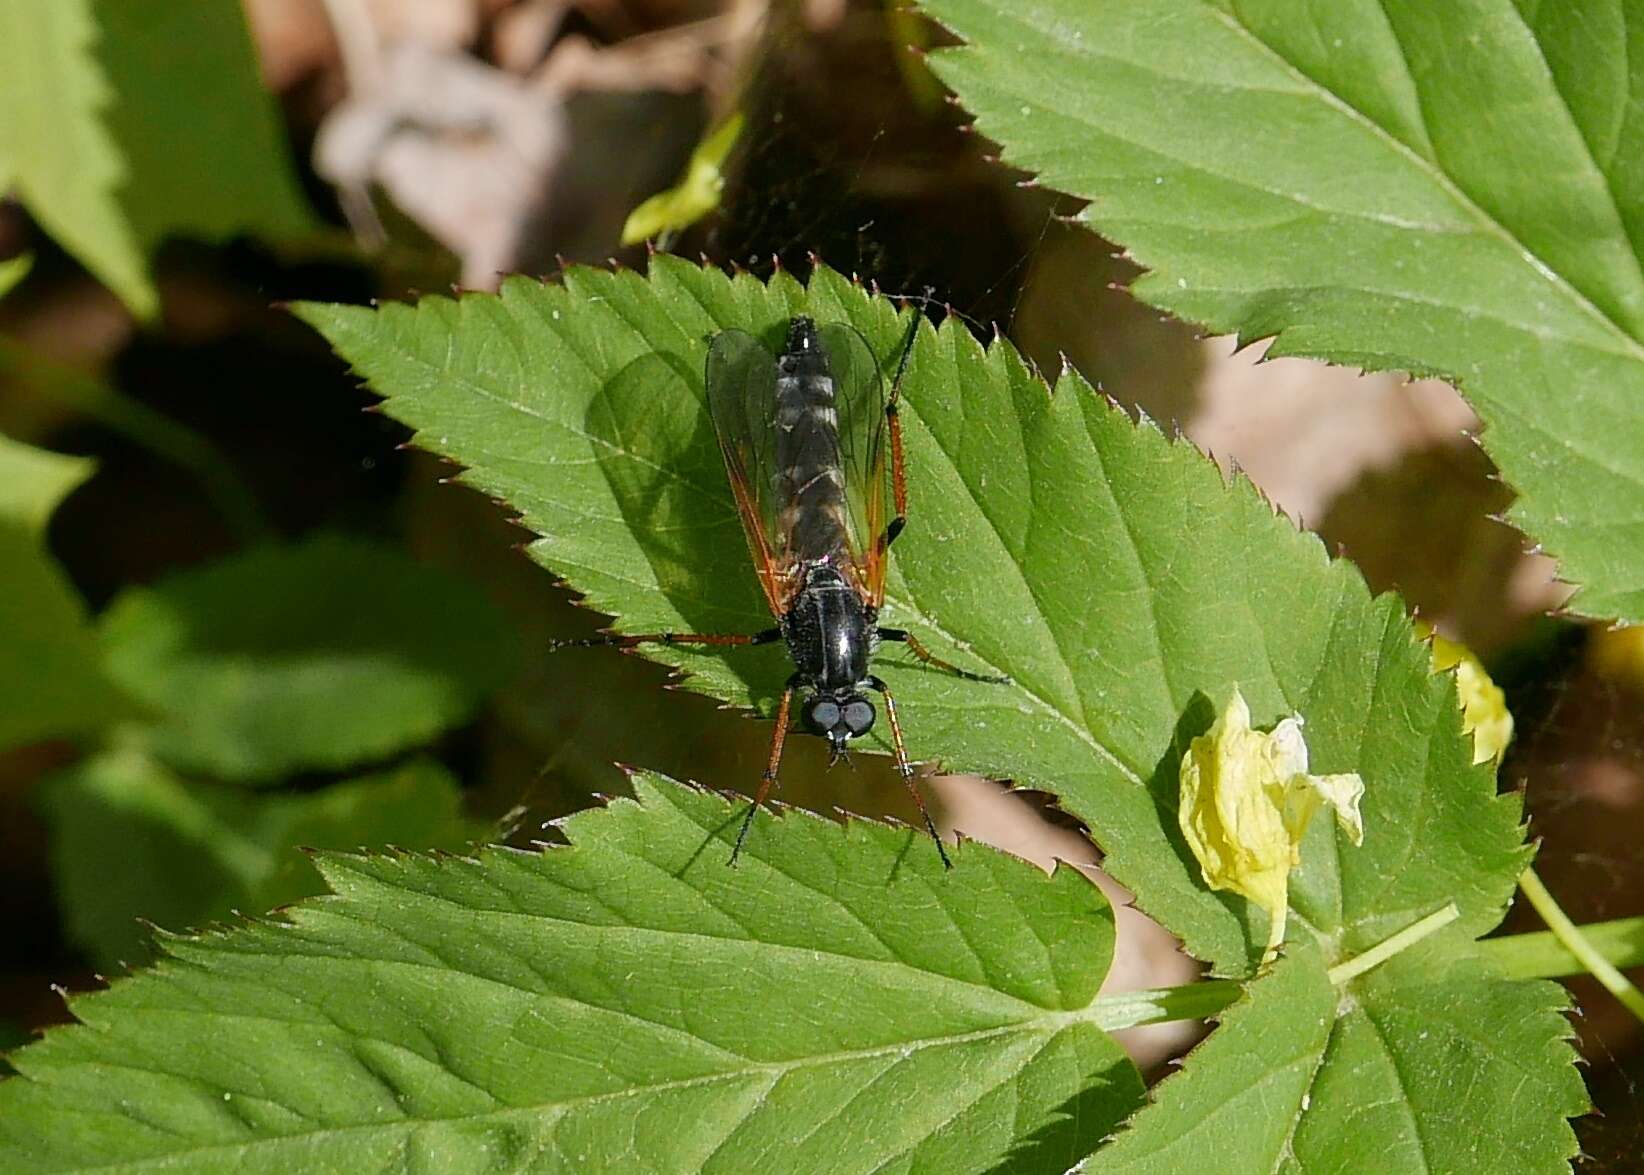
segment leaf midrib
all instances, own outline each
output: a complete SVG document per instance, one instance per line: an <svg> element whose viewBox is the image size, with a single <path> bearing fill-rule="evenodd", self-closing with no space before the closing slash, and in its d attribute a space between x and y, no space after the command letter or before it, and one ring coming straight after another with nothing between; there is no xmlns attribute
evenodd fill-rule
<svg viewBox="0 0 1644 1175"><path fill-rule="evenodd" d="M1296 1106L1285 1134L1275 1156L1273 1165L1270 1170L1271 1175L1277 1175L1284 1167L1287 1159L1294 1160L1293 1148L1296 1133L1310 1106L1312 1093L1325 1066L1333 1038L1339 1031L1342 1018L1337 1012L1317 1049L1310 1073L1297 1099Z"/></svg>
<svg viewBox="0 0 1644 1175"><path fill-rule="evenodd" d="M211 1143L172 1150L132 1162L77 1165L78 1170L134 1170L187 1158L239 1152L288 1144L298 1140L333 1139L381 1131L404 1131L435 1123L504 1121L510 1118L554 1113L560 1117L575 1109L642 1096L745 1080L756 1075L772 1076L772 1086L791 1073L811 1068L960 1045L1015 1035L1044 1035L1047 1043L1059 1033L1084 1021L1100 1026L1095 1017L1062 1012L1039 1018L1044 1024L1027 1021L964 1033L804 1057L789 1062L753 1063L740 1069L627 1087L596 1094L458 1114L409 1116L389 1122L327 1126L235 1142ZM151 1077L157 1071L130 1065L99 1062L98 1071L125 1070ZM265 1094L224 1089L225 1093L267 1103L284 1104ZM212 1013L223 1017L263 1019L248 1013ZM442 1070L466 1084L473 1084L442 1066ZM972 1106L992 1090L984 1090L971 1100ZM1015 1072L1020 1073L1034 1059L1030 1056ZM223 1087L209 1086L213 1094ZM402 1049L398 1042L385 1042Z"/></svg>
<svg viewBox="0 0 1644 1175"><path fill-rule="evenodd" d="M1397 1055L1393 1049L1385 1031L1366 1006L1361 1005L1357 1011L1364 1019L1387 1061L1388 1068L1398 1088L1399 1096L1396 1103L1403 1111L1402 1117L1416 1143L1424 1175L1432 1170L1432 1164L1429 1158L1429 1146L1421 1131L1421 1116L1416 1113L1408 1091L1408 1086Z"/></svg>
<svg viewBox="0 0 1644 1175"><path fill-rule="evenodd" d="M1108 763L1130 783L1145 788L1142 777L1119 758L1114 750L1102 744L1088 727L1088 714L1082 713L1075 719L1045 694L1030 686L1019 671L1012 676L1008 667L985 655L969 643L959 641L914 600L906 575L899 579L908 592L906 599L896 598L895 603L917 617L922 626L940 634L955 647L964 647L978 660L1000 675L1010 675L1021 694L1063 725L1100 758ZM904 399L902 412L917 419L920 428L943 457L969 499L976 515L984 522L1029 599L1033 600L1036 617L1050 635L1059 663L1076 697L1080 697L1078 677L1062 649L1056 627L1052 625L1034 588L1005 540L1003 533L966 475L965 468L939 439L917 404ZM956 358L947 369L954 384L958 383ZM1052 390L1046 398L1045 410L1050 411L1050 401L1057 393Z"/></svg>
<svg viewBox="0 0 1644 1175"><path fill-rule="evenodd" d="M1567 294L1580 309L1621 340L1625 351L1635 362L1644 363L1644 344L1516 235L1465 192L1437 162L1429 162L1376 121L1309 76L1237 18L1233 12L1202 4L1238 35L1258 46L1295 78L1320 93L1328 103L1367 128L1395 152L1403 156L1468 211L1488 231L1519 252L1539 272ZM1609 209L1618 227L1624 225L1608 182L1608 175L1598 163L1584 137L1576 131L1575 136L1596 172L1605 178L1605 191L1610 197ZM1398 46L1400 60L1408 74L1411 65L1395 32L1393 39ZM1568 117L1569 109L1555 84L1550 89L1557 95ZM1392 23L1381 0L1376 4L1391 29ZM1628 249L1635 263L1635 276L1644 281L1636 256ZM1427 132L1425 110L1418 98L1417 107ZM1540 41L1530 34L1540 54ZM1547 66L1545 55L1541 54L1542 65Z"/></svg>
<svg viewBox="0 0 1644 1175"><path fill-rule="evenodd" d="M1644 344L1514 234L1459 187L1440 166L1423 158L1387 129L1304 72L1231 13L1201 1L1200 5L1235 34L1252 44L1290 75L1305 90L1313 93L1350 120L1360 124L1429 179L1472 216L1476 225L1512 249L1609 335L1621 341L1621 354L1644 365ZM1044 40L1043 30L1023 18L1010 6L989 2L995 14ZM1175 159L1176 164L1226 181L1264 191L1247 181L1219 175L1197 164ZM1055 109L1046 99L1050 91L1043 91L1036 99L1044 108L1089 126L1090 118ZM1314 207L1296 194L1268 189L1268 193L1304 207ZM1606 177L1605 192L1610 192L1607 174L1598 164L1585 140L1577 133L1588 158L1600 175ZM1408 72L1409 66L1400 43L1400 59ZM1619 222L1611 192L1610 210ZM1335 215L1349 215L1344 211L1319 209ZM1135 67L1137 63L1127 58L1124 63ZM1142 148L1164 156L1153 147ZM1452 379L1459 379L1460 373L1449 373ZM978 45L979 54L989 47Z"/></svg>
<svg viewBox="0 0 1644 1175"><path fill-rule="evenodd" d="M916 974L934 986L970 989L1033 1015L1071 1015L1088 1009L1095 998L1080 1009L1053 1009L980 981L938 973L900 959L875 959L817 945L801 946L687 930L624 925L603 926L541 914L490 910L480 912L439 897L435 899L465 914L524 921L533 925L545 922L602 936L663 940L698 940L742 946L759 953L790 955L812 964L819 956L839 960L860 968ZM290 958L325 962L329 966L403 968L428 971L443 975L457 975L536 999L571 1001L598 1013L628 1017L654 1027L672 1028L633 1015L620 1008L601 1005L561 992L524 986L500 977L464 969L449 962L439 952L362 914L333 910L331 917L364 924L377 933L391 933L407 946L428 955L429 959L407 959L362 954L340 956L324 952L238 951L237 956L281 961ZM955 1006L982 1013L999 1013L1005 1009L956 1000ZM270 1017L258 1017L278 1023L307 1023Z"/></svg>
<svg viewBox="0 0 1644 1175"><path fill-rule="evenodd" d="M1582 311L1620 339L1627 354L1636 362L1644 363L1644 343L1569 281L1562 272L1542 258L1462 189L1438 163L1427 161L1381 125L1322 84L1315 81L1230 12L1202 4L1238 34L1258 46L1294 77L1324 96L1327 102L1370 130L1471 213L1485 229L1516 250L1547 279L1564 291ZM1610 212L1618 229L1624 225L1605 171L1598 163L1584 137L1577 131L1573 132L1594 169L1604 179ZM1400 60L1408 74L1411 65L1395 32L1392 39L1398 44ZM1551 77L1551 72L1537 38L1526 29ZM1568 118L1569 109L1556 85L1551 86ZM1635 264L1635 278L1644 283L1637 257L1628 247ZM1376 4L1391 29L1392 23L1381 0ZM1418 87L1418 107L1427 132L1425 109L1420 103Z"/></svg>
<svg viewBox="0 0 1644 1175"><path fill-rule="evenodd" d="M1389 302L1458 313L1528 337L1541 344L1553 344L1582 352L1624 360L1634 359L1631 348L1615 349L1597 346L1593 340L1573 337L1556 331L1539 329L1534 324L1520 323L1496 313L1412 293L1360 285L1352 287L1352 292ZM1237 295L1310 294L1316 292L1337 292L1346 287L1320 283L1254 282L1247 287L1198 283L1188 292L1203 295ZM1400 355L1395 362L1422 379L1434 374L1461 387L1467 385L1467 376L1458 372L1442 372L1423 361ZM1268 359L1302 355L1322 358L1347 353L1347 348L1295 350L1286 343L1281 349L1268 353ZM1138 285L1160 278L1159 270L1150 270L1138 279ZM1386 351L1361 348L1352 354L1384 356ZM1501 411L1498 397L1489 402L1492 413ZM1293 325L1277 333L1285 334L1294 329ZM1241 336L1240 345L1247 345L1250 340Z"/></svg>

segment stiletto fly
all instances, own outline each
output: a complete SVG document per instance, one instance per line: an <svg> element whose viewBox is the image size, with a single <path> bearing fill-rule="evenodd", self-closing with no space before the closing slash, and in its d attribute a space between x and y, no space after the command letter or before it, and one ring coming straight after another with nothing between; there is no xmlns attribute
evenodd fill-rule
<svg viewBox="0 0 1644 1175"><path fill-rule="evenodd" d="M633 634L567 643L627 646L649 643L743 646L784 641L794 665L778 707L768 763L737 836L731 857L734 866L754 816L776 782L796 694L802 694L799 718L805 730L829 740L832 764L846 754L847 743L873 728L877 712L865 691L882 694L897 768L906 783L945 866L952 866L914 781L894 698L884 681L870 671L870 661L881 641L902 642L924 664L968 680L1003 683L1009 679L969 672L935 657L908 631L878 626L890 546L905 527L907 502L898 401L919 319L910 322L888 397L878 364L865 339L850 326L794 317L781 354L775 357L751 335L731 328L713 336L705 368L709 410L755 569L777 626L755 634ZM887 489L896 513L886 520Z"/></svg>

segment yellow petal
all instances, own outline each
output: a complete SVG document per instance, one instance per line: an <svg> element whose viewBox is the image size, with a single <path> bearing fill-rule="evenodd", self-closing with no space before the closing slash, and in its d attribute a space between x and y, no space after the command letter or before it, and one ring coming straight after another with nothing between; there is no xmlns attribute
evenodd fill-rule
<svg viewBox="0 0 1644 1175"><path fill-rule="evenodd" d="M1180 766L1179 823L1209 887L1236 892L1264 908L1270 916L1269 955L1283 939L1288 911L1288 876L1299 860L1302 837L1314 813L1328 804L1356 845L1363 839L1358 807L1364 786L1357 775L1311 776L1308 772L1308 753L1299 716L1282 720L1270 734L1253 730L1243 696L1236 688L1228 706L1205 734L1193 740Z"/></svg>
<svg viewBox="0 0 1644 1175"><path fill-rule="evenodd" d="M1329 806L1339 825L1356 847L1363 842L1363 828L1360 804L1364 789L1363 780L1356 774L1334 774L1330 775L1296 775L1291 777L1286 794L1287 828L1292 830L1295 843L1299 846L1300 839L1313 815L1321 806ZM1304 805L1305 809L1292 817L1290 813Z"/></svg>
<svg viewBox="0 0 1644 1175"><path fill-rule="evenodd" d="M1431 635L1431 661L1436 672L1455 669L1458 694L1463 707L1463 730L1472 735L1474 745L1473 762L1477 764L1500 759L1511 740L1514 730L1513 719L1506 706L1503 692L1494 683L1479 660L1469 649L1434 632L1430 626L1418 625L1424 632Z"/></svg>
<svg viewBox="0 0 1644 1175"><path fill-rule="evenodd" d="M1285 780L1294 775L1307 773L1309 762L1308 752L1303 734L1304 720L1298 715L1281 720L1267 736L1257 736L1266 740L1265 750L1276 779Z"/></svg>

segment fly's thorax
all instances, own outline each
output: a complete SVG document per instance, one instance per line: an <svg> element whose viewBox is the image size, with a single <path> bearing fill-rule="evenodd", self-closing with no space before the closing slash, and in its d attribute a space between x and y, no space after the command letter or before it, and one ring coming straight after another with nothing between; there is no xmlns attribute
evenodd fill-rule
<svg viewBox="0 0 1644 1175"><path fill-rule="evenodd" d="M807 567L804 583L780 624L794 665L815 691L824 692L850 691L858 687L869 675L868 667L875 636L870 611L836 567L826 562Z"/></svg>
<svg viewBox="0 0 1644 1175"><path fill-rule="evenodd" d="M782 353L777 362L779 378L800 375L830 375L829 359L814 320L804 316L795 316L791 322Z"/></svg>

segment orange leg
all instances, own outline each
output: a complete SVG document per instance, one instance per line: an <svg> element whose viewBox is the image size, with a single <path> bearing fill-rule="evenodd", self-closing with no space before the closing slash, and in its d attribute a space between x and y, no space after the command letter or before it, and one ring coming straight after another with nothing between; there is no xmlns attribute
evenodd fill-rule
<svg viewBox="0 0 1644 1175"><path fill-rule="evenodd" d="M891 451L893 496L896 513L887 525L881 543L882 548L887 549L905 528L907 511L907 493L903 454L901 426L898 408L893 398L888 404L886 410Z"/></svg>
<svg viewBox="0 0 1644 1175"><path fill-rule="evenodd" d="M775 720L775 727L767 767L762 774L760 784L743 820L737 836L729 862L730 866L734 867L755 814L765 802L776 781L782 756L789 723L792 699L798 683L791 678L784 691Z"/></svg>
<svg viewBox="0 0 1644 1175"><path fill-rule="evenodd" d="M943 843L914 780L914 770L908 758L894 698L885 683L877 677L869 677L866 684L883 695L887 718L890 726L897 770L904 780L918 808L928 832L936 846L940 858L944 867L951 870L952 865Z"/></svg>
<svg viewBox="0 0 1644 1175"><path fill-rule="evenodd" d="M903 343L902 350L885 408L889 438L893 496L895 515L889 523L880 542L882 554L901 532L905 525L907 512L907 493L899 403L901 384L907 369L920 320L919 315L915 312Z"/></svg>

